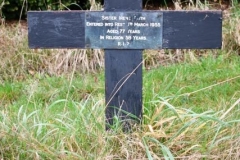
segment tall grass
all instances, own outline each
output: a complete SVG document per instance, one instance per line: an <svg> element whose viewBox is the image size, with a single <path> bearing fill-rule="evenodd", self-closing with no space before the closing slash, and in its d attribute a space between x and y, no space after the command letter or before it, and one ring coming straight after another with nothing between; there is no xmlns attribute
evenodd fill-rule
<svg viewBox="0 0 240 160"><path fill-rule="evenodd" d="M240 59L235 56L231 61L225 61L228 59L220 59L215 60L211 57L203 59L200 64L188 64L174 65L146 72L144 75L144 113L142 125L133 127L132 133L123 133L120 125L106 132L105 128L104 109L105 111L103 73L99 75L99 80L95 81L95 74L84 77L75 77L70 84L69 80L64 77L48 77L40 76L34 79L30 78L26 81L1 84L0 94L6 97L15 96L12 98L6 98L1 100L0 123L0 157L3 159L163 159L239 159L239 136L240 122L239 118L240 102L240 94L239 90L240 82L239 73L240 69L239 62ZM219 73L231 68L231 72L216 77L217 73L212 77L206 75L211 74L212 67ZM199 66L207 62L204 70L198 70ZM190 70L195 77L199 77L192 82ZM225 79L217 84L218 79ZM189 88L186 90L181 90L185 87ZM8 89L14 86L14 90Z"/></svg>
<svg viewBox="0 0 240 160"><path fill-rule="evenodd" d="M239 159L239 136L240 122L239 118L240 102L240 94L239 90L240 82L240 68L239 63L240 59L237 55L228 57L224 54L217 58L211 56L204 58L197 63L176 64L144 72L144 109L143 124L133 127L132 133L123 133L120 122L114 126L111 131L105 132L105 125L104 78L103 73L93 74L88 74L84 76L64 77L48 76L40 74L23 81L5 82L0 85L0 94L2 98L0 104L1 108L0 115L0 158L6 159L127 159Z"/></svg>
<svg viewBox="0 0 240 160"><path fill-rule="evenodd" d="M0 53L1 57L0 66L0 159L124 159L239 159L240 155L240 114L240 64L239 51L240 47L238 29L240 12L238 4L234 3L233 7L224 13L223 40L223 50L176 50L144 51L144 68L143 99L144 111L142 124L134 126L131 133L124 133L118 119L110 131L105 131L104 76L102 71L104 54L99 50L29 50L27 44L27 27L23 24L9 26L4 24L0 26Z"/></svg>
<svg viewBox="0 0 240 160"><path fill-rule="evenodd" d="M0 70L1 78L0 76L0 81L7 79L24 79L28 73L33 75L39 72L44 74L60 76L61 75L65 75L69 73L73 70L77 73L82 73L93 72L103 68L104 64L104 55L102 50L77 50L75 49L71 50L61 49L43 50L39 49L33 50L28 49L27 43L27 28L24 23L16 25L12 25L11 27L4 25L0 25L0 45L1 49L0 51L3 61L0 62L0 68L7 68L4 70ZM149 50L144 51L144 66L146 69L155 68L162 65L185 62L197 62L200 58L208 55L209 54L208 50L185 50L178 49L174 50L161 50L157 51ZM239 45L240 41L239 26L239 4L234 2L232 7L224 11L223 28L223 49L230 54L234 53L239 55ZM93 11L102 9L95 1L91 1ZM183 7L179 6L182 9L196 9L196 7L192 5ZM210 54L218 55L218 51L212 51ZM13 46L10 48L7 46ZM174 4L178 5L178 3Z"/></svg>

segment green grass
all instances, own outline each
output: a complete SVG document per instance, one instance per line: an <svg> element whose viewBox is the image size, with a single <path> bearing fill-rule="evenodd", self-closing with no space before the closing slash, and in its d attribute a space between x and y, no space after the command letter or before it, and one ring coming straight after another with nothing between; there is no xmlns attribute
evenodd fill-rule
<svg viewBox="0 0 240 160"><path fill-rule="evenodd" d="M239 32L240 22L239 5L235 1L230 11L224 13L223 40L223 50L172 50L144 51L144 64L143 85L143 123L133 127L131 133L124 133L121 128L121 123L117 120L111 131L105 131L105 116L104 75L103 71L98 69L103 67L103 54L98 50L28 50L26 27L14 27L0 26L0 43L0 54L2 59L0 63L0 159L37 159L70 159L193 159L239 159L240 155L240 60L239 52L240 48L240 36Z"/></svg>
<svg viewBox="0 0 240 160"><path fill-rule="evenodd" d="M158 98L159 97L165 97L174 101L174 105L182 105L186 107L192 107L196 109L198 108L202 111L201 109L211 109L211 107L212 106L200 107L207 103L209 104L213 103L217 101L221 101L222 97L228 97L236 94L236 98L239 94L239 80L232 81L221 84L225 80L240 76L240 60L239 56L235 56L227 57L225 55L221 55L216 58L210 55L208 58L200 60L196 63L192 63L178 64L172 65L166 68L160 68L159 70L149 71L146 73L146 77L145 82L146 86L145 97L146 100L152 97ZM233 62L236 65L232 65Z"/></svg>
<svg viewBox="0 0 240 160"><path fill-rule="evenodd" d="M104 113L105 108L104 95L104 73L92 74L87 74L83 76L76 76L72 79L68 77L53 77L42 75L36 75L23 81L5 82L0 85L1 103L0 120L0 157L4 159L118 159L156 159L160 157L167 159L184 157L188 159L200 159L204 158L213 159L222 157L236 159L239 153L240 106L239 102L240 92L240 57L236 55L227 56L221 53L217 58L210 56L201 59L195 63L188 63L176 64L145 71L144 76L144 113L143 124L135 129L132 133L126 134L117 128L110 132L105 132Z"/></svg>

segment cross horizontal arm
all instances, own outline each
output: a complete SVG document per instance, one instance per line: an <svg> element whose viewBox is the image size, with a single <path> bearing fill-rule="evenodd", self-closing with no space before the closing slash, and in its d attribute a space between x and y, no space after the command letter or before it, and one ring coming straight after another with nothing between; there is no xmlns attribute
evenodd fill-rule
<svg viewBox="0 0 240 160"><path fill-rule="evenodd" d="M222 11L166 11L162 13L164 13L163 40L163 48L179 49L183 49L187 48L192 49L208 49L221 48L222 44Z"/></svg>
<svg viewBox="0 0 240 160"><path fill-rule="evenodd" d="M178 49L192 48L197 49L208 49L221 48L222 40L222 11L146 11L150 13L153 12L157 12L162 13L163 17L162 32L161 40L162 44L161 48ZM85 29L85 21L86 15L90 11L40 11L42 12L35 11L28 12L29 44L29 48L88 48L86 40ZM99 11L99 15L104 12ZM146 49L144 48L135 48L138 49Z"/></svg>
<svg viewBox="0 0 240 160"><path fill-rule="evenodd" d="M30 48L85 48L85 12L78 11L76 12L73 11L69 12L62 12L44 11L40 11L32 12L33 11L27 13L28 29L28 39Z"/></svg>

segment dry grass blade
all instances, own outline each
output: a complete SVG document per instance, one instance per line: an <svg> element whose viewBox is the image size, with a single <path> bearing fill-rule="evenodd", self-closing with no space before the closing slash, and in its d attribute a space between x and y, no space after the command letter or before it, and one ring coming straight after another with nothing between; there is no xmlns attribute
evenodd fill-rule
<svg viewBox="0 0 240 160"><path fill-rule="evenodd" d="M240 104L240 98L226 111L220 118L221 120L225 118L228 114L230 112L238 105Z"/></svg>
<svg viewBox="0 0 240 160"><path fill-rule="evenodd" d="M240 77L240 75L237 76L232 78L229 78L225 80L214 84L200 89L192 92L186 93L176 96L174 96L174 98L184 96L189 96L196 93L206 90L211 89L216 86L221 85L228 82L239 79Z"/></svg>

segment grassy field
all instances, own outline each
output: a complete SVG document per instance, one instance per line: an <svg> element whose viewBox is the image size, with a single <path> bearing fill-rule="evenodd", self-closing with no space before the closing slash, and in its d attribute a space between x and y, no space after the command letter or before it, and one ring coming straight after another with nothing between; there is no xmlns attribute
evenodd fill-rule
<svg viewBox="0 0 240 160"><path fill-rule="evenodd" d="M177 50L145 51L143 82L143 124L134 127L132 133L124 133L121 129L121 122L116 121L111 131L105 131L105 113L103 55L100 50L29 50L27 44L27 29L25 25L10 26L2 24L0 28L0 53L1 57L0 68L0 160L15 159L105 159L217 159L240 159L240 153L240 34L240 7L236 5L224 13L223 40L223 50Z"/></svg>

